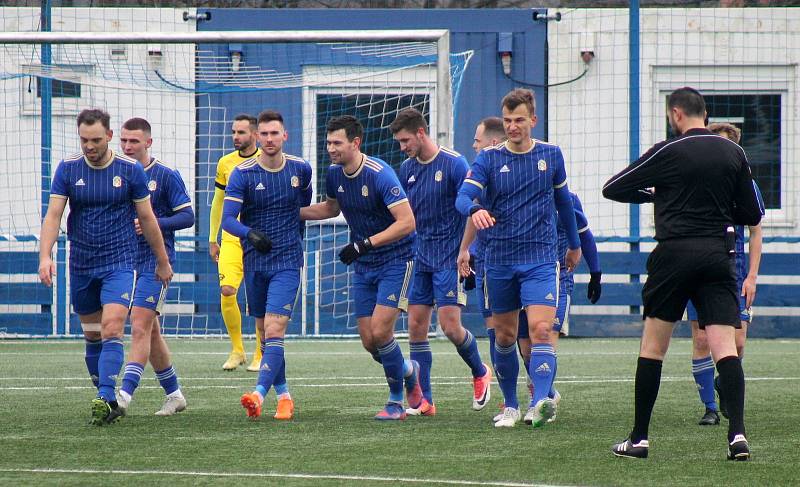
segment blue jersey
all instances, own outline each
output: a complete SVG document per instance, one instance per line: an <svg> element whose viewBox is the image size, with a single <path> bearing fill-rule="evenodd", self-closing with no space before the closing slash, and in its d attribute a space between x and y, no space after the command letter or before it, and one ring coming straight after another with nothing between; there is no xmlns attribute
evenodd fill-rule
<svg viewBox="0 0 800 487"><path fill-rule="evenodd" d="M565 258L568 250L568 240L566 231L554 212L554 217L556 220L558 240L558 255L560 266L560 279L572 279L574 273L567 270ZM573 205L575 218L577 226L578 232L582 233L589 230L588 220L586 217L582 207L581 201L575 193L570 192Z"/></svg>
<svg viewBox="0 0 800 487"><path fill-rule="evenodd" d="M567 185L565 166L560 148L556 145L536 140L528 151L520 154L509 150L505 143L482 150L468 174L464 184L476 185L484 194L483 206L495 217L495 225L485 230L487 242L485 261L489 265L509 265L545 263L557 261L557 239L554 215L554 188L561 188Z"/></svg>
<svg viewBox="0 0 800 487"><path fill-rule="evenodd" d="M51 186L51 197L68 198L70 211L67 222L67 232L70 245L70 272L77 274L89 274L121 269L135 270L137 261L137 238L134 227L135 210L134 203L144 201L150 197L143 168L135 160L114 153L110 162L101 167L91 166L81 153L62 160L54 174Z"/></svg>
<svg viewBox="0 0 800 487"><path fill-rule="evenodd" d="M178 172L165 165L160 161L154 158L145 170L150 198L154 213L157 218L170 217L178 211L191 205L191 201L186 189L184 182ZM155 254L143 235L138 235L137 273L154 272L157 264ZM162 235L170 263L174 265L175 257L174 231L162 229Z"/></svg>
<svg viewBox="0 0 800 487"><path fill-rule="evenodd" d="M350 228L351 241L360 241L381 232L396 221L390 211L391 207L408 202L406 194L402 188L395 172L390 166L380 159L365 156L362 164L354 174L350 175L345 173L342 166L334 165L329 166L326 181L326 190L327 198L336 200ZM412 260L412 246L414 238L412 234L386 245L375 248L355 262L356 270L360 272L390 264Z"/></svg>
<svg viewBox="0 0 800 487"><path fill-rule="evenodd" d="M244 254L244 268L247 272L298 269L303 266L303 251L301 231L300 208L308 205L310 201L312 170L310 165L301 158L285 154L282 166L276 169L268 169L259 164L258 158L252 158L241 163L231 172L226 189L225 199L242 203L239 220L245 226L262 231L269 237L272 243L272 249L268 254L262 254L255 250L246 239L242 239Z"/></svg>
<svg viewBox="0 0 800 487"><path fill-rule="evenodd" d="M408 196L416 220L415 261L415 269L426 272L455 269L462 236L467 219L456 210L455 201L459 189L469 168L465 158L452 150L442 147L431 160L423 162L416 158L406 159L400 168L399 179Z"/></svg>

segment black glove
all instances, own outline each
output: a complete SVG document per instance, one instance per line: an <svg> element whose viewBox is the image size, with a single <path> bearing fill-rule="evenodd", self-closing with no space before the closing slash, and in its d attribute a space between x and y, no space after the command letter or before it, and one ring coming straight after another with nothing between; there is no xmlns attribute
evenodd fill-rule
<svg viewBox="0 0 800 487"><path fill-rule="evenodd" d="M373 247L368 237L360 242L352 242L342 248L339 254L339 257L342 263L349 265L358 258L368 253Z"/></svg>
<svg viewBox="0 0 800 487"><path fill-rule="evenodd" d="M265 233L255 229L252 229L248 232L246 237L248 241L258 252L262 254L266 254L270 252L272 247L272 244L269 238Z"/></svg>
<svg viewBox="0 0 800 487"><path fill-rule="evenodd" d="M466 277L460 276L460 280L463 284L463 290L468 291L476 288L476 276L474 270L474 256L470 254L469 264L470 270L470 274Z"/></svg>
<svg viewBox="0 0 800 487"><path fill-rule="evenodd" d="M602 273L598 271L599 272L590 272L590 280L588 286L587 297L592 304L594 304L600 299L601 293L601 277Z"/></svg>

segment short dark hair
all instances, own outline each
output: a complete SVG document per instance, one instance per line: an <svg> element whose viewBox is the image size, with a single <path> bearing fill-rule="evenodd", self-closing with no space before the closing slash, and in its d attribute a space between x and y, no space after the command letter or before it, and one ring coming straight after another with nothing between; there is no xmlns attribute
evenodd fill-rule
<svg viewBox="0 0 800 487"><path fill-rule="evenodd" d="M150 123L146 120L142 118L135 117L128 120L121 127L126 130L140 130L146 133L151 134L151 127Z"/></svg>
<svg viewBox="0 0 800 487"><path fill-rule="evenodd" d="M519 106L524 104L528 109L528 110L531 115L535 114L535 102L534 93L530 90L522 88L515 88L504 96L502 100L501 107L506 108L511 111L515 110Z"/></svg>
<svg viewBox="0 0 800 487"><path fill-rule="evenodd" d="M712 132L716 134L721 135L729 139L738 144L741 139L741 130L737 127L729 123L710 123L707 128Z"/></svg>
<svg viewBox="0 0 800 487"><path fill-rule="evenodd" d="M257 124L272 122L270 121L277 121L284 125L284 120L282 116L278 111L272 110L263 110L258 116Z"/></svg>
<svg viewBox="0 0 800 487"><path fill-rule="evenodd" d="M335 117L328 120L326 128L327 134L341 129L345 130L345 133L348 140L352 142L357 137L363 140L363 136L364 130L362 125L358 119L350 115L342 115L344 116Z"/></svg>
<svg viewBox="0 0 800 487"><path fill-rule="evenodd" d="M423 114L415 108L407 108L400 111L397 115L395 119L390 125L391 134L395 134L402 130L405 130L411 133L416 133L419 128L422 128L427 135L429 133L427 123Z"/></svg>
<svg viewBox="0 0 800 487"><path fill-rule="evenodd" d="M248 121L250 125L252 130L256 130L257 126L257 118L252 115L245 113L240 113L234 117L234 122L239 121Z"/></svg>
<svg viewBox="0 0 800 487"><path fill-rule="evenodd" d="M484 135L490 138L505 139L506 137L502 119L500 117L492 116L483 119L480 123L484 128Z"/></svg>
<svg viewBox="0 0 800 487"><path fill-rule="evenodd" d="M111 130L110 121L110 115L106 112L100 109L86 109L81 111L77 118L77 125L79 126L83 124L89 125L93 125L100 122L106 130Z"/></svg>
<svg viewBox="0 0 800 487"><path fill-rule="evenodd" d="M693 88L689 87L682 87L674 91L669 95L667 104L669 110L678 107L684 112L686 116L693 117L704 117L706 110L705 102L700 92Z"/></svg>

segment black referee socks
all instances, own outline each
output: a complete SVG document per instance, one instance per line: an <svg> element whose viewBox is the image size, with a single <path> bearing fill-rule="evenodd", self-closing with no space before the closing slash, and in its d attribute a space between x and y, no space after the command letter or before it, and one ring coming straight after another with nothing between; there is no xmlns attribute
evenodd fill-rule
<svg viewBox="0 0 800 487"><path fill-rule="evenodd" d="M631 433L630 441L635 444L642 440L648 438L648 432L651 415L659 390L663 361L640 357L638 359L635 381L635 406L634 427Z"/></svg>
<svg viewBox="0 0 800 487"><path fill-rule="evenodd" d="M745 435L744 416L745 380L741 362L738 356L728 356L719 360L716 365L719 376L720 387L725 398L729 421L728 440L730 443L737 434Z"/></svg>

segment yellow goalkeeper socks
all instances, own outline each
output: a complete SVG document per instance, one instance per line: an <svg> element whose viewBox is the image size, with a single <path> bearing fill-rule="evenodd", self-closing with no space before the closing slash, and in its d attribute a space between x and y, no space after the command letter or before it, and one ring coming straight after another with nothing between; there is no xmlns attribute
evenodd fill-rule
<svg viewBox="0 0 800 487"><path fill-rule="evenodd" d="M244 348L242 336L241 325L242 318L236 296L228 296L220 295L221 311L226 328L231 340L233 353L244 354Z"/></svg>

